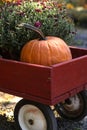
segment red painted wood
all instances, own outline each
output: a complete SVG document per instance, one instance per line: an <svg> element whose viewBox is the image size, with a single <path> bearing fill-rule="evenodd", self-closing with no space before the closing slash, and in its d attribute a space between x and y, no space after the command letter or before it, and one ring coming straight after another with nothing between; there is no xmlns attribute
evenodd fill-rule
<svg viewBox="0 0 87 130"><path fill-rule="evenodd" d="M84 87L87 91L87 84L85 84Z"/></svg>
<svg viewBox="0 0 87 130"><path fill-rule="evenodd" d="M52 75L51 80L52 78L52 84L51 82L52 86L51 88L52 90L52 94L51 92L52 99L55 98L56 98L55 104L57 101L57 96L61 95L65 93L71 93L69 92L80 87L80 89L79 91L82 90L82 87L84 88L84 86L81 87L79 86L86 84L87 82L87 56L83 56L78 58L77 58L70 61L59 64L53 66L52 71ZM77 90L75 90L76 91L77 93Z"/></svg>
<svg viewBox="0 0 87 130"><path fill-rule="evenodd" d="M73 59L69 61L54 65L53 65L50 67L25 63L17 61L9 60L4 59L0 58L0 90L4 92L25 98L46 104L51 105L55 104L64 100L84 89L87 88L87 51L86 49L78 48L71 47L71 51L74 59Z"/></svg>
<svg viewBox="0 0 87 130"><path fill-rule="evenodd" d="M87 49L83 48L71 47L70 47L72 54L73 58L81 57L82 56L87 55Z"/></svg>
<svg viewBox="0 0 87 130"><path fill-rule="evenodd" d="M11 91L15 91L19 92L19 96L21 96L21 92L22 93L30 94L31 96L35 96L43 98L50 99L50 79L49 81L50 73L50 67L41 66L37 65L35 65L19 62L9 60L1 59L0 60L0 88L7 89Z"/></svg>

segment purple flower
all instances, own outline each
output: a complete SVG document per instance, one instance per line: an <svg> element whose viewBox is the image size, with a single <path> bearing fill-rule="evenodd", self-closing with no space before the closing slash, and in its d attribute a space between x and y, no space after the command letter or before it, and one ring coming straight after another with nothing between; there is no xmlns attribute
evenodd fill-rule
<svg viewBox="0 0 87 130"><path fill-rule="evenodd" d="M35 22L34 26L37 27L41 27L41 22L37 21L38 22Z"/></svg>
<svg viewBox="0 0 87 130"><path fill-rule="evenodd" d="M40 9L35 9L36 12L42 12L42 10Z"/></svg>
<svg viewBox="0 0 87 130"><path fill-rule="evenodd" d="M15 2L15 6L16 4L17 6L22 4L22 0L18 0Z"/></svg>

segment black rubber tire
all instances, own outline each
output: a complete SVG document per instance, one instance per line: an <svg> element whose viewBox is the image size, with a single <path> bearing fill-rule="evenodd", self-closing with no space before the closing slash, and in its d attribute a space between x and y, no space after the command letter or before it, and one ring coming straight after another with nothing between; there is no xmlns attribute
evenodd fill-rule
<svg viewBox="0 0 87 130"><path fill-rule="evenodd" d="M39 103L36 102L23 99L19 101L16 106L14 110L14 116L17 128L19 129L23 129L21 128L21 124L19 122L19 112L22 108L24 105L29 105L27 104L32 105L38 108L43 114L45 118L47 127L46 130L57 130L57 122L53 112L49 106ZM31 130L29 127L28 130Z"/></svg>
<svg viewBox="0 0 87 130"><path fill-rule="evenodd" d="M79 108L78 109L73 111L67 110L65 106L64 107L64 103L61 102L61 103L55 105L55 108L61 117L69 120L75 121L79 121L83 119L87 114L87 92L85 91L81 91L81 92L75 95L76 96L77 95L80 102Z"/></svg>

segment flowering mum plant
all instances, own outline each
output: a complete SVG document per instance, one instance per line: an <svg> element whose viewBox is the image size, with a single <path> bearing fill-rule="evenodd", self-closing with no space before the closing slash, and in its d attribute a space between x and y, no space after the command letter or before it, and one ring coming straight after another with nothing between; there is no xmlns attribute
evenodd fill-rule
<svg viewBox="0 0 87 130"><path fill-rule="evenodd" d="M74 28L74 24L72 20L68 15L65 3L57 1L56 2L51 0L43 1L42 2L38 1L39 2L33 1L23 1L19 0L15 2L4 2L2 6L1 4L0 11L0 55L1 55L6 58L18 59L19 57L20 51L23 45L28 41L32 39L40 37L34 32L32 31L19 26L22 23L28 23L37 27L41 29L46 36L49 35L56 36L61 38L66 41L67 44L71 45L73 36L75 33Z"/></svg>

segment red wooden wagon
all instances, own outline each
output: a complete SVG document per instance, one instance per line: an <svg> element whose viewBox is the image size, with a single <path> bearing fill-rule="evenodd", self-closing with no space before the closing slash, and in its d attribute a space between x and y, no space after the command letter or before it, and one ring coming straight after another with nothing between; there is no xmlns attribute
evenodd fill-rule
<svg viewBox="0 0 87 130"><path fill-rule="evenodd" d="M86 116L87 112L86 87L87 89L87 49L78 48L72 47L70 47L72 54L73 58L71 61L67 61L59 64L53 65L50 67L39 65L38 65L11 60L3 59L5 58L0 58L0 91L6 92L20 97L24 98L18 102L15 108L14 113L15 120L17 124L17 126L23 130L58 130L57 125L56 118L54 114L54 109L58 112L61 117L66 118L72 120L80 120ZM51 106L55 106L53 110Z"/></svg>

